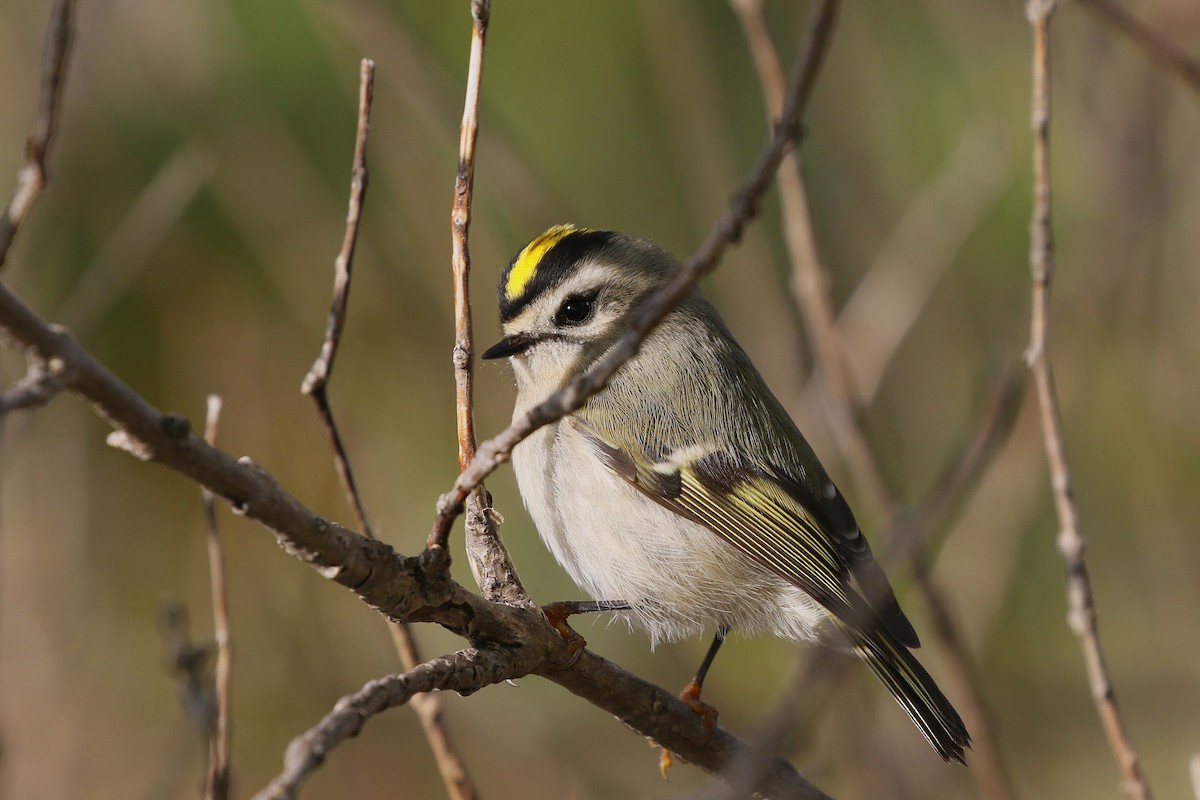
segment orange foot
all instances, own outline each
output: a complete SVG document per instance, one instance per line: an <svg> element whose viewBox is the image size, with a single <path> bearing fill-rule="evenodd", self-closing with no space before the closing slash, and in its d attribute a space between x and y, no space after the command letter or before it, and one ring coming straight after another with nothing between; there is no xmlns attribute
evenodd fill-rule
<svg viewBox="0 0 1200 800"><path fill-rule="evenodd" d="M668 748L662 748L660 752L659 764L661 777L665 781L669 781L668 771L673 764L673 754Z"/></svg>
<svg viewBox="0 0 1200 800"><path fill-rule="evenodd" d="M710 739L715 730L719 714L716 709L700 700L701 684L693 679L679 695L680 699L697 715L701 717L702 723L707 731Z"/></svg>
<svg viewBox="0 0 1200 800"><path fill-rule="evenodd" d="M542 611L547 621L560 635L567 644L568 660L559 668L565 670L574 665L579 659L587 645L586 639L571 628L567 621L568 617L576 612L576 604L568 602L556 602L543 607Z"/></svg>
<svg viewBox="0 0 1200 800"><path fill-rule="evenodd" d="M719 714L716 709L700 700L701 684L696 680L692 680L679 695L680 700L684 702L697 716L701 717L702 724L708 733L709 740L715 731ZM662 748L659 761L660 772L664 780L669 780L668 772L674 761L674 755L668 748Z"/></svg>

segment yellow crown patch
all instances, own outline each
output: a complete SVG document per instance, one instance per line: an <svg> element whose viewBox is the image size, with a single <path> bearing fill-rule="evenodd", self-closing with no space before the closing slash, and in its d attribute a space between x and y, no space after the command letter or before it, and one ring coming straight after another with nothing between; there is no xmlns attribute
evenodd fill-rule
<svg viewBox="0 0 1200 800"><path fill-rule="evenodd" d="M511 302L519 298L536 273L539 265L546 254L561 240L572 233L587 231L572 224L564 224L552 227L530 242L515 258L509 272L505 288L506 299Z"/></svg>

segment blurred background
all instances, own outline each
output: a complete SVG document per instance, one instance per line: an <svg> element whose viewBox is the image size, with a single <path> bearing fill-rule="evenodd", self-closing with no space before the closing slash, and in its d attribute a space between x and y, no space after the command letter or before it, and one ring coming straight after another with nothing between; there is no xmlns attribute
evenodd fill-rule
<svg viewBox="0 0 1200 800"><path fill-rule="evenodd" d="M50 186L21 233L2 278L45 316L62 324L151 403L201 421L207 392L224 396L220 445L255 459L314 510L349 523L321 425L299 386L320 345L344 225L360 57L377 61L368 194L346 333L330 394L378 535L409 554L423 545L436 498L455 477L449 217L470 32L468 2L119 0L82 4ZM1104 642L1129 731L1160 798L1188 794L1187 760L1200 749L1200 368L1200 100L1079 4L1065 3L1054 20L1054 209L1058 244L1051 342ZM975 428L998 372L1019 361L1028 325L1029 35L1021 4L900 0L846 4L809 114L802 152L819 248L830 270L857 380L870 399L866 427L905 505L918 503ZM179 680L169 672L160 619L165 602L186 604L197 640L211 638L207 560L196 486L105 446L106 426L74 396L36 412L12 414L0 425L0 791L7 798L184 798L199 796L204 742L181 708ZM494 283L513 252L550 224L566 221L646 235L686 258L722 210L765 138L761 93L740 26L726 2L558 3L507 0L494 6L485 73L472 245L477 346L497 336ZM1078 645L1068 626L1055 519L1031 394L1010 436L957 516L935 537L930 561L968 644L1019 797L1115 797L1118 777L1089 695ZM383 622L348 593L282 553L266 531L222 509L235 648L233 727L234 796L247 797L279 769L285 743L366 681L398 668ZM485 798L676 798L705 789L711 779L685 764L661 780L655 751L609 716L537 677L445 700L450 727ZM846 492L878 550L888 517L855 487L833 441L790 281L775 193L762 217L705 287ZM787 754L806 775L838 797L975 797L971 772L942 765L864 667L842 680ZM413 713L397 708L336 750L304 791L308 798L445 796ZM35 114L46 1L0 3L0 176L15 176ZM750 737L807 656L785 641L735 639L721 654L704 692L731 730ZM658 649L618 625L580 621L593 650L663 687L683 687L708 644L700 639ZM506 540L532 596L542 602L580 596L538 541L506 468L490 480ZM1200 7L1190 0L1143 0L1131 10L1197 54ZM477 369L479 433L498 433L511 415L512 383L504 364ZM895 565L892 579L926 643L921 658L953 699L960 696L907 571ZM768 27L786 63L797 50L809 5L767 0ZM444 631L424 626L416 632L429 657L463 646ZM0 351L5 385L24 371L19 355ZM470 586L458 529L455 573Z"/></svg>

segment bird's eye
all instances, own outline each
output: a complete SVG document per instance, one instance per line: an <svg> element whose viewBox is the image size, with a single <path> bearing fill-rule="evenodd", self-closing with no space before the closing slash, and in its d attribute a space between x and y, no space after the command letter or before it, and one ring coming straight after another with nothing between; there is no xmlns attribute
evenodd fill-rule
<svg viewBox="0 0 1200 800"><path fill-rule="evenodd" d="M569 297L562 303L555 316L555 323L560 326L578 325L586 321L592 314L596 295L593 293L585 295L573 295Z"/></svg>

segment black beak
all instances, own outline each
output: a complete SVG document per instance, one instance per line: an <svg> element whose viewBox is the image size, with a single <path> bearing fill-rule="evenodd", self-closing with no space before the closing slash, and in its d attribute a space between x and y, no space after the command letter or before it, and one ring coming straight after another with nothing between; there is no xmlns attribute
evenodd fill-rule
<svg viewBox="0 0 1200 800"><path fill-rule="evenodd" d="M516 355L522 352L535 343L535 339L526 335L516 334L505 337L482 354L481 359L494 359Z"/></svg>

